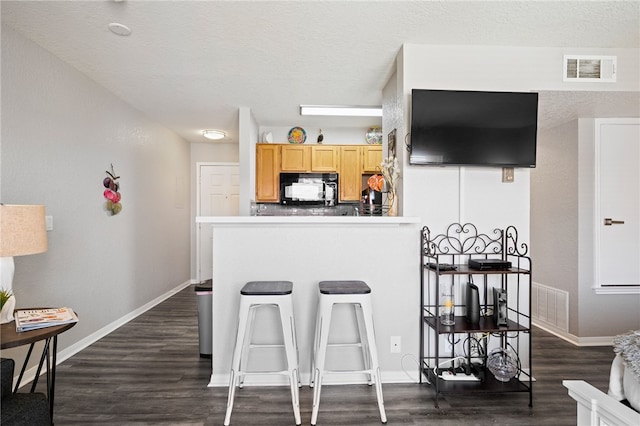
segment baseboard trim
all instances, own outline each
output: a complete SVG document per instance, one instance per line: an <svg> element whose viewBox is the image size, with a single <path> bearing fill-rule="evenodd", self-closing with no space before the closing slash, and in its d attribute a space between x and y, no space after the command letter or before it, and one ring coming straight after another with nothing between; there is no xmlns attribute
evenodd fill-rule
<svg viewBox="0 0 640 426"><path fill-rule="evenodd" d="M195 282L191 280L181 283L181 284L149 302L133 311L125 315L93 333L68 347L58 352L56 356L56 365L60 364L69 358L117 329L132 320L174 295ZM37 365L27 370L26 370L21 382L21 386L31 382L35 379L37 369ZM17 375L14 379L14 384L17 380ZM42 370L41 374L45 373Z"/></svg>
<svg viewBox="0 0 640 426"><path fill-rule="evenodd" d="M576 346L582 347L595 346L613 346L613 336L582 337L579 337L550 326L542 322L532 319L532 324L537 327L542 329Z"/></svg>

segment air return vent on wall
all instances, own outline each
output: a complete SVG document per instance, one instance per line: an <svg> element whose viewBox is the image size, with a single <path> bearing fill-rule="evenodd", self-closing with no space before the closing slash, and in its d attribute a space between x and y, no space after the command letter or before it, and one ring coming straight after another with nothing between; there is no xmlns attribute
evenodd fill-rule
<svg viewBox="0 0 640 426"><path fill-rule="evenodd" d="M617 56L601 56L579 55L564 55L563 81L568 82L616 82Z"/></svg>

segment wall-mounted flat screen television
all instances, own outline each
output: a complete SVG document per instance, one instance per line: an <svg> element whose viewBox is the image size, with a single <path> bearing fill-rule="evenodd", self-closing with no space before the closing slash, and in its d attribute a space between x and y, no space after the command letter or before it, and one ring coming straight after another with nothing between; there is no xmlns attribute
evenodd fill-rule
<svg viewBox="0 0 640 426"><path fill-rule="evenodd" d="M507 167L536 167L537 112L538 94L531 92L497 92L412 89L410 164L419 165L464 165Z"/></svg>

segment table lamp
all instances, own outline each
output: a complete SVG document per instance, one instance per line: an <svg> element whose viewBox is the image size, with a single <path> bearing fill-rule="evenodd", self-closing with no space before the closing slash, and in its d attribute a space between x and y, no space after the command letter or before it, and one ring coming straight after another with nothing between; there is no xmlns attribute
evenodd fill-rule
<svg viewBox="0 0 640 426"><path fill-rule="evenodd" d="M15 297L12 293L12 285L15 268L13 256L17 256L41 253L48 249L45 220L45 207L41 205L6 205L0 204L0 289L10 293L11 297L6 301L0 314L0 323L6 323L13 320L13 312L15 305Z"/></svg>

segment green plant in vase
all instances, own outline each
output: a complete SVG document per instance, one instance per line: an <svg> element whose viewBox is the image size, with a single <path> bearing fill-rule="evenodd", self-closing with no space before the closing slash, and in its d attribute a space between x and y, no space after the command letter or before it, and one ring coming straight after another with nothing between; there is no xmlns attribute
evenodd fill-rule
<svg viewBox="0 0 640 426"><path fill-rule="evenodd" d="M2 288L0 291L0 324L4 324L13 321L13 313L15 306L15 297L11 290L6 289Z"/></svg>
<svg viewBox="0 0 640 426"><path fill-rule="evenodd" d="M7 290L3 288L4 289L0 289L0 310L2 310L2 309L6 303L13 295L12 291L11 290Z"/></svg>

